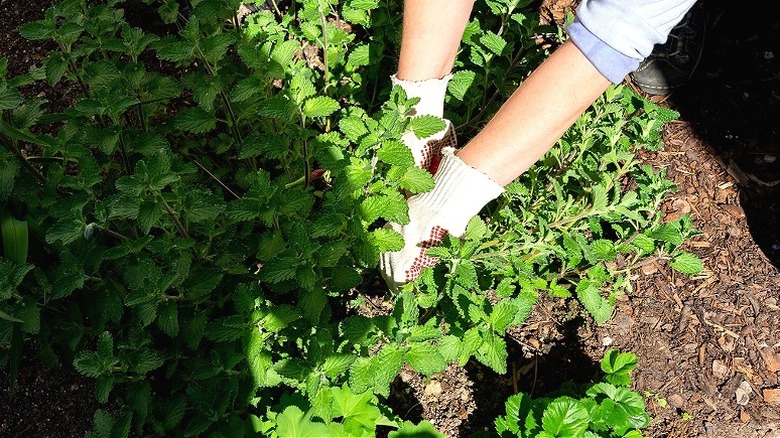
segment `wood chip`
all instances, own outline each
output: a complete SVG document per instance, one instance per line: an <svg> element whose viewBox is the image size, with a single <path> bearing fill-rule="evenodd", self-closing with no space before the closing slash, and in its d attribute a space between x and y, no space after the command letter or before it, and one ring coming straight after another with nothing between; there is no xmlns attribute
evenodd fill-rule
<svg viewBox="0 0 780 438"><path fill-rule="evenodd" d="M766 403L775 406L780 406L780 388L767 389L768 388L763 390L763 397Z"/></svg>
<svg viewBox="0 0 780 438"><path fill-rule="evenodd" d="M780 357L772 347L763 348L758 350L767 368L770 373L777 373L780 369Z"/></svg>

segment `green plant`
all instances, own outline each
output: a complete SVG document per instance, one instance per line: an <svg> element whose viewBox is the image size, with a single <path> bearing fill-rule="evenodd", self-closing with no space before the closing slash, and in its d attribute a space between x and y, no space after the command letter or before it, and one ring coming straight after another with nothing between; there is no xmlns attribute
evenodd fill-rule
<svg viewBox="0 0 780 438"><path fill-rule="evenodd" d="M674 185L635 158L639 148L659 148L658 127L676 114L643 100L625 87L613 86L553 149L470 224L466 235L431 251L442 260L394 297L392 313L369 316L356 311L356 296L371 288L379 253L401 247L401 236L382 227L385 221L408 221L404 192L419 193L432 188L432 176L416 167L399 137L410 130L422 137L442 129L441 118L407 116L413 102L383 79L394 68L399 39L400 2L392 0L298 0L287 11L262 11L239 23L235 16L238 0L193 0L180 7L177 0L146 0L176 32L159 34L128 25L120 1L59 0L41 19L19 29L28 39L53 41L58 48L28 74L10 78L0 62L0 201L28 226L27 257L16 244L0 260L0 359L16 368L26 340L33 339L43 362L64 361L95 380L97 400L107 405L95 414L94 437L142 434L197 436L242 436L302 427L332 433L371 434L370 421L381 422L402 436L414 430L432 434L428 425L408 425L383 406L403 365L428 375L444 370L448 363L476 359L502 373L506 366L505 331L524 322L540 292L575 299L600 323L611 316L616 295L630 291L631 271L650 258L665 258L684 273L695 273L701 262L680 248L695 233L688 218L662 224L658 206ZM535 40L541 34L559 43L557 29L542 27L526 1L479 1L449 91L449 109L465 135L476 130L548 51ZM77 89L72 106L54 113L42 99L25 99L19 90L42 82ZM355 419L345 405L359 406Z"/></svg>
<svg viewBox="0 0 780 438"><path fill-rule="evenodd" d="M604 373L603 381L563 390L561 394L532 399L529 395L522 393L511 396L506 403L506 415L496 419L495 424L497 432L502 436L533 437L642 437L641 430L649 424L650 418L646 412L643 398L640 394L630 389L630 373L635 369L637 362L636 356L630 353L621 353L613 349L606 352L601 362L601 368Z"/></svg>

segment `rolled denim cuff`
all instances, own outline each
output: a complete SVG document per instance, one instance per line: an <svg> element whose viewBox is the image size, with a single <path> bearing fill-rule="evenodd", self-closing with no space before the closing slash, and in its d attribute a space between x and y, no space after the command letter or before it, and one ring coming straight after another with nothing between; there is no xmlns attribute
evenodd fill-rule
<svg viewBox="0 0 780 438"><path fill-rule="evenodd" d="M615 84L622 82L627 74L637 69L641 60L629 57L616 50L597 37L583 26L580 22L576 20L567 26L566 30L571 40L602 75Z"/></svg>

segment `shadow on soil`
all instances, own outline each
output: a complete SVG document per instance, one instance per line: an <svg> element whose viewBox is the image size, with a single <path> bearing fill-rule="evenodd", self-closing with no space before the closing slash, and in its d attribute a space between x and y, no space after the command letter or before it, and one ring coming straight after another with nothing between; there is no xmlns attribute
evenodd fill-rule
<svg viewBox="0 0 780 438"><path fill-rule="evenodd" d="M780 9L779 5L749 2L727 7L716 1L698 0L703 2L712 24L706 37L701 61L691 80L670 95L669 103L681 113L681 119L691 122L693 128L708 145L729 173L739 181L742 205L753 238L774 265L780 268L780 125Z"/></svg>
<svg viewBox="0 0 780 438"><path fill-rule="evenodd" d="M477 408L460 427L460 436L469 437L481 432L488 436L495 436L494 422L495 418L505 414L505 402L508 397L518 392L530 394L532 398L548 396L553 397L568 381L580 385L600 379L600 365L591 358L583 349L583 343L577 332L585 322L583 318L578 316L563 323L560 332L561 338L554 342L547 353L526 359L518 342L508 336L506 338L509 356L507 360L508 370L505 375L499 375L489 368L473 360L465 367L470 379L474 382L473 390Z"/></svg>
<svg viewBox="0 0 780 438"><path fill-rule="evenodd" d="M553 397L568 381L577 385L597 381L600 377L600 365L592 360L582 348L583 344L577 332L585 322L582 317L577 317L564 323L560 330L561 337L555 342L547 353L527 358L518 342L506 335L508 355L507 363L508 367L507 374L499 374L473 359L465 367L469 380L474 383L471 387L476 408L460 426L458 430L458 436L468 437L495 436L494 421L498 416L505 415L505 400L517 392L529 393L534 398L548 396ZM424 410L422 404L408 385L397 379L390 390L394 397L391 403L391 409L405 419L416 423L423 420Z"/></svg>

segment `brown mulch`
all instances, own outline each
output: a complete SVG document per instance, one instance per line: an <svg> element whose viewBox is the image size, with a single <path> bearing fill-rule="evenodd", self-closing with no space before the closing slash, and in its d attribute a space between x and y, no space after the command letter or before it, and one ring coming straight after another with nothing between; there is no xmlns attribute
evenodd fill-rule
<svg viewBox="0 0 780 438"><path fill-rule="evenodd" d="M620 302L612 320L598 328L552 298L542 299L526 325L511 332L507 339L510 354L508 374L502 376L471 362L465 367L450 366L444 373L426 379L406 369L393 386L395 411L411 420L427 418L449 436L469 436L478 431L491 431L493 417L502 413L505 397L520 390L543 395L569 380L584 382L598 375L598 360L608 347L634 352L640 358L633 388L645 395L652 421L644 435L652 437L780 437L780 214L780 163L780 89L777 36L780 26L777 12L739 7L723 16L707 43L705 55L693 81L668 97L652 99L680 110L680 120L666 124L662 151L642 153L642 159L657 170L663 168L678 187L663 208L669 220L687 212L702 233L686 245L704 261L706 271L692 279L673 272L662 260L643 267L634 282L635 291ZM41 367L33 359L25 359L17 388L17 397L8 398L6 370L0 371L0 436L80 436L90 428L95 405L91 383L67 369ZM0 57L8 57L13 75L41 62L50 46L25 41L15 29L25 21L41 18L50 1L32 5L16 0L0 0ZM575 0L544 0L541 7L550 21L562 21ZM71 91L46 88L27 92L55 101Z"/></svg>

